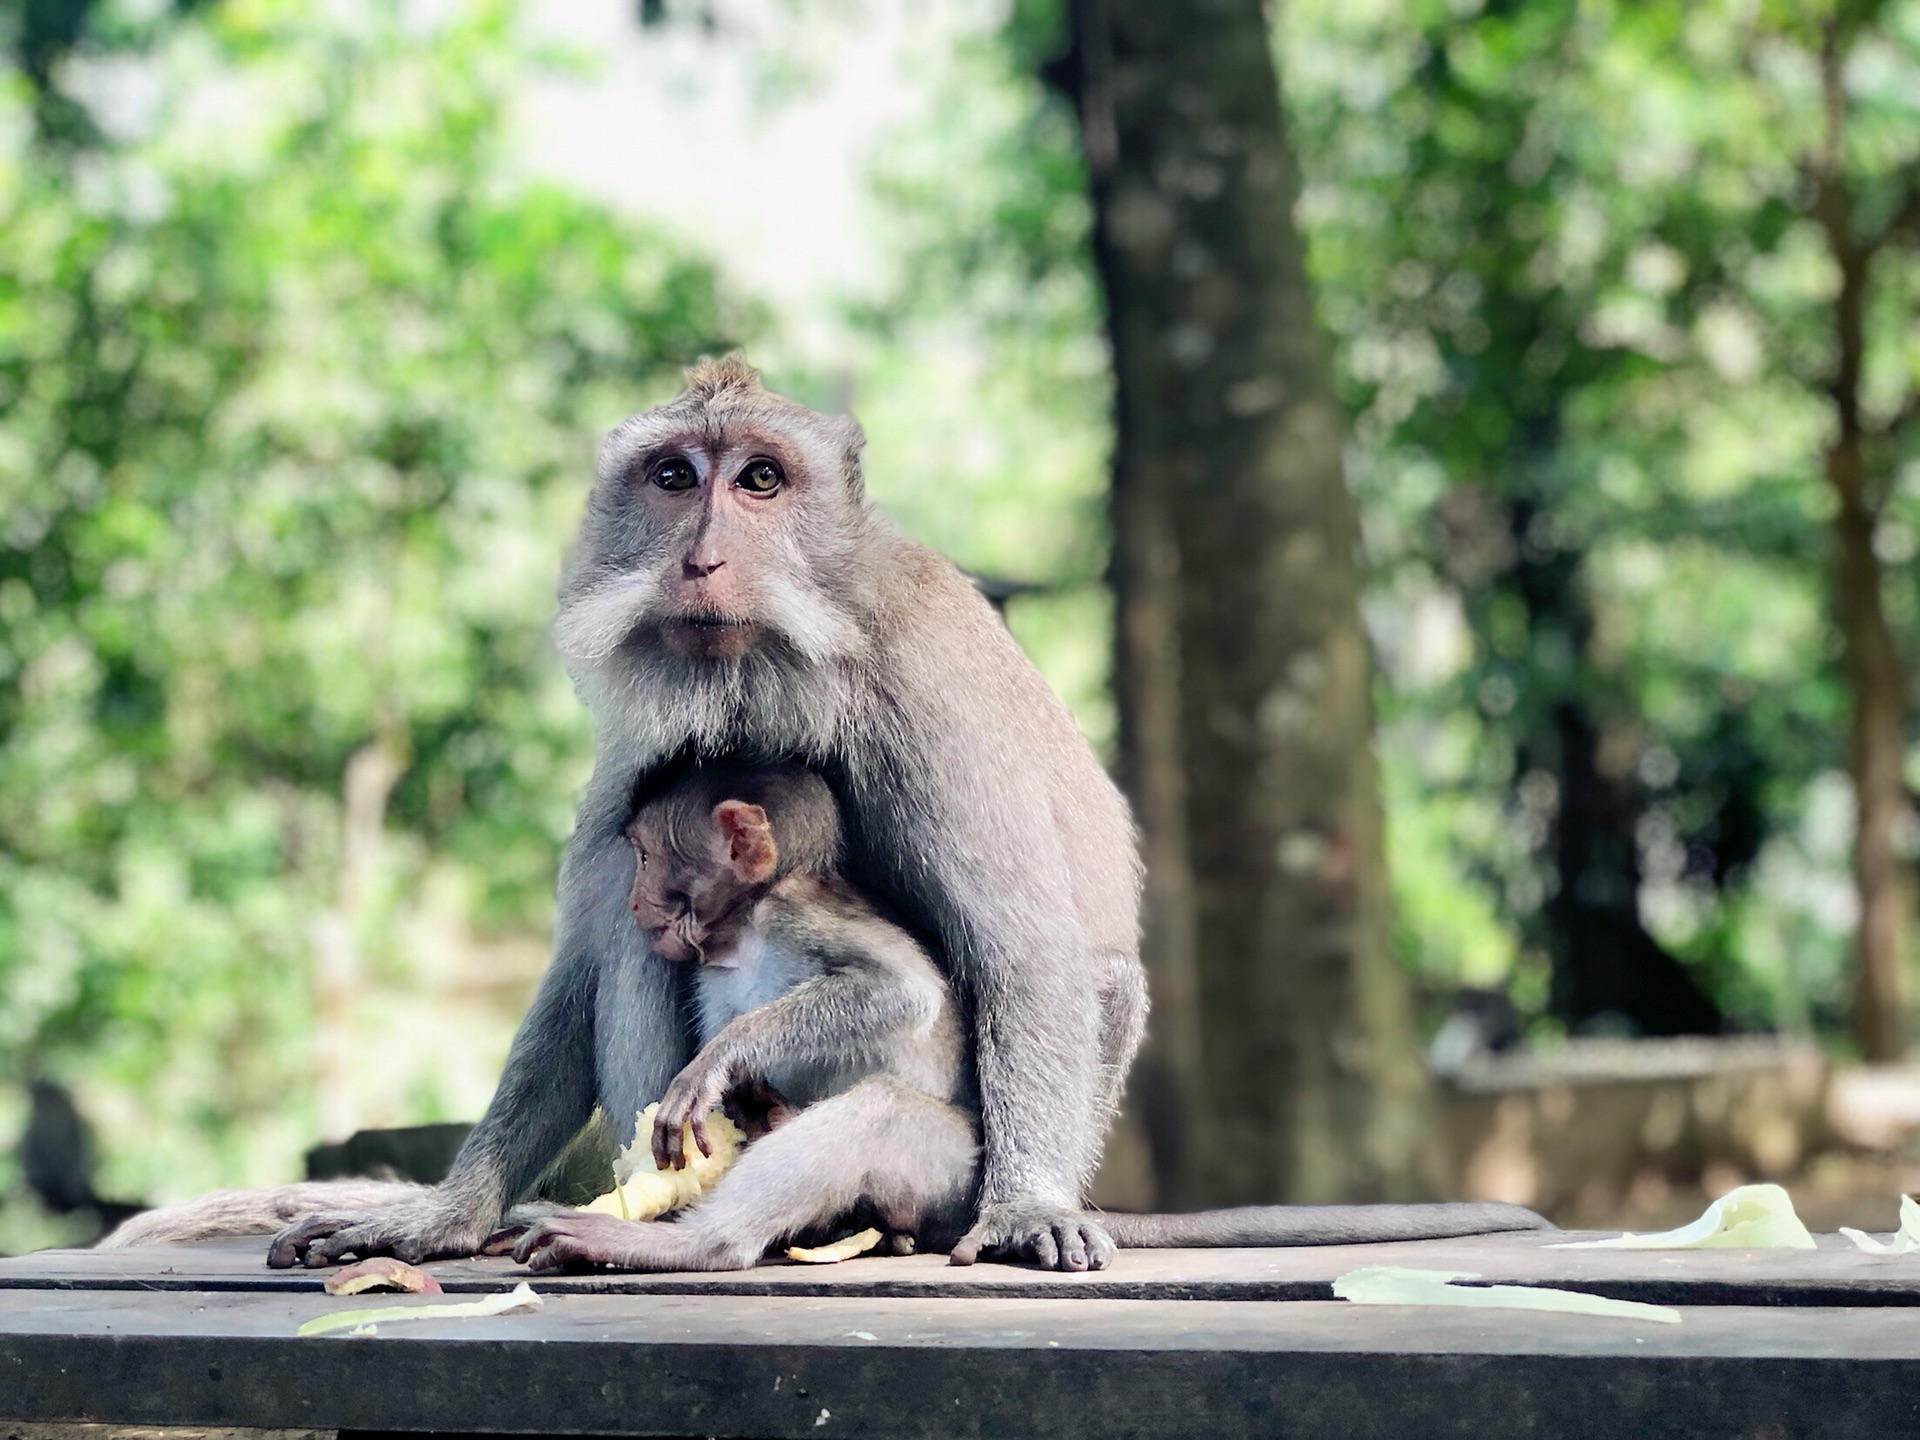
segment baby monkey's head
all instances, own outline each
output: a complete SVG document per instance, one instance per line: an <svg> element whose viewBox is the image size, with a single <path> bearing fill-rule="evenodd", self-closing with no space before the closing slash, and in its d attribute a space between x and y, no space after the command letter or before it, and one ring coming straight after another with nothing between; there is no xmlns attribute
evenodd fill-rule
<svg viewBox="0 0 1920 1440"><path fill-rule="evenodd" d="M702 763L641 796L625 832L635 852L637 866L629 905L654 954L670 961L713 961L730 954L757 903L786 875L830 872L838 863L840 818L831 790L817 774L792 765L749 767L733 762Z"/></svg>

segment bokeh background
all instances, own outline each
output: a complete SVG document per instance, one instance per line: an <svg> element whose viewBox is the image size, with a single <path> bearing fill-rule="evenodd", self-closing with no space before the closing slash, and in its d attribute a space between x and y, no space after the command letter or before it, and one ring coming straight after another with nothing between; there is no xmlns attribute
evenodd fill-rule
<svg viewBox="0 0 1920 1440"><path fill-rule="evenodd" d="M870 493L901 526L975 573L1138 803L1154 879L1148 929L1157 1021L1101 1191L1122 1204L1475 1192L1623 1222L1756 1173L1875 1203L1853 1222L1887 1227L1919 1104L1903 1077L1916 832L1911 710L1920 603L1920 3L1303 0L1131 4L1124 0L498 0L5 0L0 83L0 1251L88 1239L107 1209L299 1176L307 1147L360 1130L476 1117L545 957L556 861L589 766L589 729L547 642L555 581L603 431L675 391L682 363L738 343L782 391L865 424ZM1572 1133L1615 1136L1592 1153L1548 1152Z"/></svg>

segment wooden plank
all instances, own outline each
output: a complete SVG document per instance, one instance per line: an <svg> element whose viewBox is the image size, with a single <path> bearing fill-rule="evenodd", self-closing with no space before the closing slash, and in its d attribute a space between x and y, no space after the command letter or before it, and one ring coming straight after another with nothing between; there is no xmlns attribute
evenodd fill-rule
<svg viewBox="0 0 1920 1440"><path fill-rule="evenodd" d="M393 1327L378 1337L295 1338L297 1323L339 1304L313 1294L18 1291L0 1304L0 1412L23 1420L524 1434L985 1437L1255 1436L1345 1437L1817 1434L1840 1437L1910 1433L1920 1402L1920 1327L1897 1308L1692 1307L1678 1326L1548 1314L1371 1307L1325 1302L768 1298L747 1296L555 1295L538 1314Z"/></svg>
<svg viewBox="0 0 1920 1440"><path fill-rule="evenodd" d="M629 1275L606 1273L544 1277L541 1288L567 1293L686 1295L1188 1300L1328 1300L1332 1278L1361 1265L1389 1264L1474 1273L1491 1282L1570 1286L1598 1294L1657 1303L1812 1306L1920 1305L1920 1258L1864 1255L1839 1236L1822 1236L1817 1251L1571 1251L1549 1248L1562 1237L1523 1234L1381 1245L1287 1249L1123 1252L1109 1270L1071 1276L1005 1265L949 1266L942 1257L865 1258L826 1268L779 1263L723 1275ZM264 1239L143 1249L51 1251L0 1261L0 1289L206 1290L293 1293L318 1291L325 1272L267 1270L263 1262ZM526 1274L505 1259L435 1263L427 1267L450 1293L509 1289Z"/></svg>

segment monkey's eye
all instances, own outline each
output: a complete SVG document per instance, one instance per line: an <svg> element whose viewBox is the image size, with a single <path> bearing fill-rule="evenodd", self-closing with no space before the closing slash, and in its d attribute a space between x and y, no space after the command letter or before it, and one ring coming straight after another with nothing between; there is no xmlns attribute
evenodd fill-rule
<svg viewBox="0 0 1920 1440"><path fill-rule="evenodd" d="M662 461L654 467L651 478L654 485L663 490L671 492L685 491L697 485L698 477L692 463L682 457L672 457Z"/></svg>
<svg viewBox="0 0 1920 1440"><path fill-rule="evenodd" d="M778 465L770 459L757 458L748 462L734 483L740 488L756 495L770 495L779 489L783 482L783 475Z"/></svg>

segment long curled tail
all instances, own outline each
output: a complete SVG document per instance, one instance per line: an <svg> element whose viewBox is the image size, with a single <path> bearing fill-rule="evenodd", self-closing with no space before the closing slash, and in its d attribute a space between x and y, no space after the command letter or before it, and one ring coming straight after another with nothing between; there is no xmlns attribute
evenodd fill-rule
<svg viewBox="0 0 1920 1440"><path fill-rule="evenodd" d="M1187 1248L1276 1247L1376 1243L1469 1236L1502 1232L1555 1230L1553 1223L1523 1207L1501 1203L1459 1202L1453 1203L1287 1206L1257 1206L1177 1214L1104 1214L1100 1220L1120 1248Z"/></svg>
<svg viewBox="0 0 1920 1440"><path fill-rule="evenodd" d="M98 1242L98 1248L167 1244L240 1235L273 1233L305 1215L319 1212L364 1210L411 1199L427 1192L430 1187L409 1182L358 1179L301 1182L272 1187L215 1192L187 1202L151 1210L132 1217Z"/></svg>

